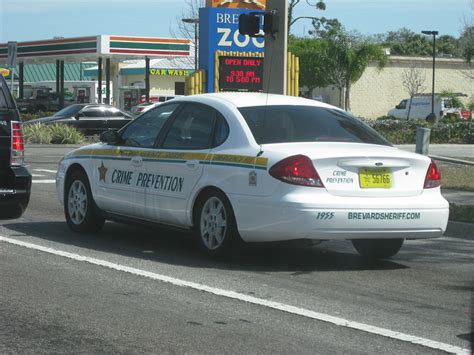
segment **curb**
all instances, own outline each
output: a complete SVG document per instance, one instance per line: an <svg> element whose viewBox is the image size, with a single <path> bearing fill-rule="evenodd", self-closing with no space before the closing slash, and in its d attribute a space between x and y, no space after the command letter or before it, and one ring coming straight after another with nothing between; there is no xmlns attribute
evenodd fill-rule
<svg viewBox="0 0 474 355"><path fill-rule="evenodd" d="M448 223L446 231L444 235L444 236L463 239L474 240L474 223L470 223L451 221L451 219Z"/></svg>

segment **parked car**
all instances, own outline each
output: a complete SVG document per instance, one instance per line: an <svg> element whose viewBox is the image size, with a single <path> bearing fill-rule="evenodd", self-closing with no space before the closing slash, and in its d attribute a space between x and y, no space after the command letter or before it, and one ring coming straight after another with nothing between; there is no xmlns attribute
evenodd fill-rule
<svg viewBox="0 0 474 355"><path fill-rule="evenodd" d="M168 101L142 114L121 130L103 132L100 143L82 147L69 153L58 167L56 187L59 199L64 205L65 218L72 231L86 233L101 230L105 220L155 222L194 231L203 250L212 255L224 253L232 249L240 238L247 242L266 242L303 239L318 240L351 240L358 253L371 258L385 258L397 254L405 239L420 239L441 237L446 229L450 207L440 192L441 175L435 164L429 157L400 150L394 147L375 131L344 111L318 101L287 96L252 93L221 93L189 96Z"/></svg>
<svg viewBox="0 0 474 355"><path fill-rule="evenodd" d="M118 129L122 127L132 120L133 116L118 109L112 106L103 104L74 104L59 111L50 117L45 117L29 121L24 123L25 125L40 124L52 124L59 123L69 125L78 129L86 135L100 134L100 133L109 129Z"/></svg>
<svg viewBox="0 0 474 355"><path fill-rule="evenodd" d="M56 93L46 91L42 91L36 90L36 96L29 98L21 100L17 100L17 104L18 110L22 113L52 112L58 111L59 107L59 95ZM71 100L65 99L64 102L64 106L69 106L75 102Z"/></svg>
<svg viewBox="0 0 474 355"><path fill-rule="evenodd" d="M388 116L392 116L399 119L425 119L430 115L432 110L431 99L431 95L426 95L424 94L413 97L413 101L409 98L401 100L401 102L388 112ZM453 107L451 99L436 95L434 103L434 112L440 119L450 114L457 114L462 120L468 120L470 116L470 112L466 111L461 107ZM408 112L410 112L409 117Z"/></svg>
<svg viewBox="0 0 474 355"><path fill-rule="evenodd" d="M173 98L183 96L181 95L159 95L157 96L150 96L148 100L148 102L156 103L157 102L164 102L173 99ZM142 94L138 102L140 104L146 103L146 96Z"/></svg>
<svg viewBox="0 0 474 355"><path fill-rule="evenodd" d="M135 115L139 115L141 113L149 106L154 104L156 102L145 102L131 107L130 112Z"/></svg>
<svg viewBox="0 0 474 355"><path fill-rule="evenodd" d="M159 97L163 100L162 101L154 102L152 102L145 104L134 106L136 107L140 107L140 111L139 114L146 112L162 104L167 101L168 101L180 96L161 96ZM163 99L167 98L166 99L166 100Z"/></svg>
<svg viewBox="0 0 474 355"><path fill-rule="evenodd" d="M21 216L27 207L30 197L32 177L26 168L24 162L24 142L21 119L16 104L2 75L0 75L0 219L11 218L17 218Z"/></svg>

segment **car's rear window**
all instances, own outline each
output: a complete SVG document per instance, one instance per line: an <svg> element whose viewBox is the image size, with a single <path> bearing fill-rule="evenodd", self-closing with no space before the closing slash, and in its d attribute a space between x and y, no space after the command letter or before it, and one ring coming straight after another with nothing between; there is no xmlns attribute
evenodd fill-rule
<svg viewBox="0 0 474 355"><path fill-rule="evenodd" d="M267 106L245 107L239 108L251 131L258 144L297 142L346 142L365 143L383 145L391 145L374 130L360 121L348 114L340 110L309 106L304 106L282 105L280 106Z"/></svg>
<svg viewBox="0 0 474 355"><path fill-rule="evenodd" d="M1 77L0 80L0 108L5 109L11 109L15 108L14 102L13 101L10 95L9 89L3 77Z"/></svg>

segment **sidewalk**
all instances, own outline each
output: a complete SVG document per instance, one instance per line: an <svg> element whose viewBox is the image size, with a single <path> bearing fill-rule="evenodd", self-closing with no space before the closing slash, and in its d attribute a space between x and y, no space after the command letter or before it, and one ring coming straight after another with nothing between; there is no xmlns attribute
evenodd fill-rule
<svg viewBox="0 0 474 355"><path fill-rule="evenodd" d="M474 159L474 144L429 144L429 155L433 155L454 158L469 158ZM406 151L415 152L415 144L404 144L402 145L394 145L398 148Z"/></svg>

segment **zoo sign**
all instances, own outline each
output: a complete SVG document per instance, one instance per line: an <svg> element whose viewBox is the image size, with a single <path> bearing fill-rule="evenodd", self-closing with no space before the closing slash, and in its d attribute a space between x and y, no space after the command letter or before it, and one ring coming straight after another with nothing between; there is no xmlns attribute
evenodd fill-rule
<svg viewBox="0 0 474 355"><path fill-rule="evenodd" d="M249 52L260 53L264 52L264 38L252 38L246 35L241 35L238 30L239 26L239 16L244 13L255 12L255 10L243 9L221 8L200 8L199 15L200 26L199 35L199 67L206 70L208 74L207 85L208 92L214 92L214 71L215 55L216 51L235 52Z"/></svg>

